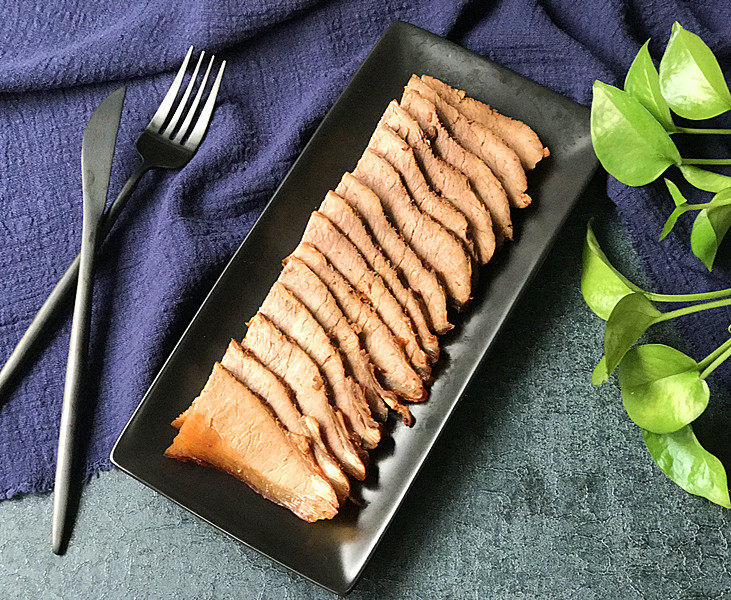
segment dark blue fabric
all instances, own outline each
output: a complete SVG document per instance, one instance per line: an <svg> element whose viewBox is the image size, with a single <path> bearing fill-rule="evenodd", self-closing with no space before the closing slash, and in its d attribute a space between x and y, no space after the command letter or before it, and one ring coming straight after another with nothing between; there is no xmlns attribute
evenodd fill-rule
<svg viewBox="0 0 731 600"><path fill-rule="evenodd" d="M151 174L145 178L114 231L100 262L95 290L89 390L92 399L87 473L107 468L110 447L215 278L250 227L313 130L379 36L399 18L450 38L584 104L589 104L593 79L619 84L640 45L650 36L656 58L675 19L699 34L726 60L729 52L729 4L723 0L686 2L659 0L627 3L616 0L465 2L441 0L317 2L313 0L264 0L244 2L133 0L127 2L58 0L32 4L5 0L0 3L0 360L4 361L78 248L81 222L79 157L83 128L95 105L122 82L129 88L109 195L116 194L135 164L134 140L154 111L189 45L219 53L229 61L214 125L197 155L183 171ZM0 498L51 488L69 331L68 318L9 398L0 398ZM636 191L611 181L608 187L651 279L664 292L729 286L727 273L709 274L687 251L688 225L686 221L662 246L655 240L672 202L659 186ZM700 355L722 340L730 316L719 310L702 329L691 321L684 331Z"/></svg>

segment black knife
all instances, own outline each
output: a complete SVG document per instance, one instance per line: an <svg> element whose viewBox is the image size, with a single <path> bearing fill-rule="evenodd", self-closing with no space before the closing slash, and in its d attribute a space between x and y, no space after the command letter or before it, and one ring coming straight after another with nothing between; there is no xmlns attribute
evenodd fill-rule
<svg viewBox="0 0 731 600"><path fill-rule="evenodd" d="M54 553L61 554L65 546L68 520L69 496L74 449L79 412L82 407L82 379L89 338L94 260L98 232L105 207L115 146L125 97L125 88L121 87L111 94L95 109L85 129L82 146L83 223L79 273L75 300L60 426L54 492L52 526L52 545Z"/></svg>

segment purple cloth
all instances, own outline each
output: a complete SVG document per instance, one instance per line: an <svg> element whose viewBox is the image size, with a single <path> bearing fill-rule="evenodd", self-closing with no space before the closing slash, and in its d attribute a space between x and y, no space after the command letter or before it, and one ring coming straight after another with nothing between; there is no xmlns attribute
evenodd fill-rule
<svg viewBox="0 0 731 600"><path fill-rule="evenodd" d="M116 227L99 263L95 292L88 392L93 419L88 434L87 474L109 467L109 449L214 280L252 224L316 126L380 35L397 19L406 20L454 40L586 105L590 102L593 79L619 83L641 44L652 35L655 56L667 39L674 19L701 35L721 56L729 57L729 4L722 0L687 3L663 0L628 3L612 0L577 3L565 0L484 2L434 0L319 2L311 0L278 0L241 2L132 0L123 5L109 1L57 0L31 5L7 0L0 2L0 306L0 362L6 358L79 247L81 221L80 150L84 124L103 97L124 82L128 90L110 191L114 197L136 162L133 142L153 113L189 45L219 53L229 61L218 109L208 137L190 164L179 172L147 174ZM0 498L51 488L70 322L67 318L9 398L0 398ZM651 279L664 292L728 286L727 274L710 275L687 252L687 223L661 247L655 241L671 202L660 189L635 190L611 182L608 187ZM705 332L687 326L686 335L701 352L722 339L729 316L719 311Z"/></svg>

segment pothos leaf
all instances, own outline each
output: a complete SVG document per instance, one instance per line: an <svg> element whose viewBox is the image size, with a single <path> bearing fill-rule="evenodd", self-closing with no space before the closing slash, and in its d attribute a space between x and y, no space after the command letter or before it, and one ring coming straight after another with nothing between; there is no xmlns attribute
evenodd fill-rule
<svg viewBox="0 0 731 600"><path fill-rule="evenodd" d="M731 177L710 171L691 165L681 165L679 168L685 178L690 184L699 189L712 192L719 192L727 188L731 188Z"/></svg>
<svg viewBox="0 0 731 600"><path fill-rule="evenodd" d="M682 194L676 184L664 177L664 180L673 200L676 207L680 206L687 203L687 201Z"/></svg>
<svg viewBox="0 0 731 600"><path fill-rule="evenodd" d="M627 352L621 362L619 369L619 379L624 405L631 419L642 428L657 434L674 432L696 419L706 408L710 395L708 385L700 376L698 364L689 356L671 347L659 344L648 344L636 347Z"/></svg>
<svg viewBox="0 0 731 600"><path fill-rule="evenodd" d="M723 206L731 204L731 186L720 191L713 196L711 203L715 206Z"/></svg>
<svg viewBox="0 0 731 600"><path fill-rule="evenodd" d="M666 434L658 434L643 430L643 437L649 452L660 469L674 482L687 492L704 497L725 508L731 508L726 470L720 460L702 447L695 436L691 425L687 425L675 432Z"/></svg>
<svg viewBox="0 0 731 600"><path fill-rule="evenodd" d="M673 131L675 128L669 108L661 94L658 73L648 51L649 39L642 47L635 58L628 72L625 80L624 89L641 103L667 131Z"/></svg>
<svg viewBox="0 0 731 600"><path fill-rule="evenodd" d="M682 159L675 145L663 127L643 105L628 93L596 80L593 87L593 100L591 110L591 132L593 145L597 156L605 169L621 182L631 186L641 186L653 181L672 164L679 165Z"/></svg>
<svg viewBox="0 0 731 600"><path fill-rule="evenodd" d="M676 207L670 215L665 223L659 238L660 242L671 232L680 216L689 209L687 202L678 188L673 182L665 178L664 180L673 199Z"/></svg>
<svg viewBox="0 0 731 600"><path fill-rule="evenodd" d="M664 54L660 62L659 81L662 94L672 110L682 117L695 120L711 118L731 109L731 95L718 62L710 49L699 36L684 29L679 23L674 22L672 32Z"/></svg>
<svg viewBox="0 0 731 600"><path fill-rule="evenodd" d="M693 254L699 258L711 272L718 249L731 225L731 205L725 204L701 210L695 220L691 233L691 247Z"/></svg>
<svg viewBox="0 0 731 600"><path fill-rule="evenodd" d="M592 229L592 221L589 220L583 252L583 258L581 282L582 295L590 309L601 318L606 320L619 300L628 294L642 290L627 279L613 267L601 249Z"/></svg>
<svg viewBox="0 0 731 600"><path fill-rule="evenodd" d="M599 386L604 383L608 380L610 374L607 370L606 360L606 356L602 356L600 360L595 367L592 373L591 381L594 386Z"/></svg>
<svg viewBox="0 0 731 600"><path fill-rule="evenodd" d="M622 298L613 309L606 324L604 340L605 358L605 368L608 375L613 372L627 352L639 339L649 327L655 323L662 314L642 293L635 292Z"/></svg>

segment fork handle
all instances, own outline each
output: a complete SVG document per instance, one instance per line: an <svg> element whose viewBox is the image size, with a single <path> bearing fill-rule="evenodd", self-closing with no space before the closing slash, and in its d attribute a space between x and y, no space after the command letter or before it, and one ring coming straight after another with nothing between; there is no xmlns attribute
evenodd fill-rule
<svg viewBox="0 0 731 600"><path fill-rule="evenodd" d="M53 324L63 311L70 307L78 279L81 255L77 255L48 297L0 371L0 399L8 392L10 385L20 373L21 368L28 358L34 354L42 340L46 340ZM127 181L117 197L105 211L99 230L98 239L103 240L113 226L129 198L136 188L141 178L152 166L143 160Z"/></svg>

